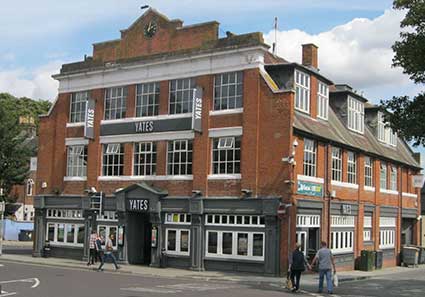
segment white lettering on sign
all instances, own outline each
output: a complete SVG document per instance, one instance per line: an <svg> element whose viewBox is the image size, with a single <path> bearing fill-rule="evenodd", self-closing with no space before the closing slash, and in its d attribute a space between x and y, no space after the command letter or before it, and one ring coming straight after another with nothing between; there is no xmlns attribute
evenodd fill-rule
<svg viewBox="0 0 425 297"><path fill-rule="evenodd" d="M134 211L147 211L148 209L148 200L144 199L129 199L129 210Z"/></svg>
<svg viewBox="0 0 425 297"><path fill-rule="evenodd" d="M154 122L152 121L144 121L146 122L141 122L135 123L135 126L136 132L140 133L151 132L154 130Z"/></svg>
<svg viewBox="0 0 425 297"><path fill-rule="evenodd" d="M87 111L87 127L92 128L94 127L94 116L95 112L94 109L90 109L90 107Z"/></svg>
<svg viewBox="0 0 425 297"><path fill-rule="evenodd" d="M201 119L202 117L202 99L197 97L195 99L195 119Z"/></svg>

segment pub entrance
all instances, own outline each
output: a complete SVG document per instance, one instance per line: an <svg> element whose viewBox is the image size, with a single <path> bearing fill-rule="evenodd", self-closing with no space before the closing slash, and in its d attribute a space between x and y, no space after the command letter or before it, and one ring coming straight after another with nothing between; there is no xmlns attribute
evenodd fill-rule
<svg viewBox="0 0 425 297"><path fill-rule="evenodd" d="M136 264L149 265L151 262L151 239L152 225L149 220L149 213L127 212L127 239L128 249L127 247L128 255L128 262L131 264Z"/></svg>

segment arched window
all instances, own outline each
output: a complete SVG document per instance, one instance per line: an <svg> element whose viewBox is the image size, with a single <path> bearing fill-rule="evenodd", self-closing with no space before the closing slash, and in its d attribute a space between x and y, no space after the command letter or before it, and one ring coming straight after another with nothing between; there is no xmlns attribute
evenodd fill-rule
<svg viewBox="0 0 425 297"><path fill-rule="evenodd" d="M32 179L28 179L27 182L26 187L27 185L26 190L27 197L28 196L32 196L34 184L34 181Z"/></svg>

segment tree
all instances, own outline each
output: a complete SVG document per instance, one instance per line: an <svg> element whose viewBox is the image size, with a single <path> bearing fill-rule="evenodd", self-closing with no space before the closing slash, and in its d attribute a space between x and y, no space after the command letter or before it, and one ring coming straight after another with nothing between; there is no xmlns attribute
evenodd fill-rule
<svg viewBox="0 0 425 297"><path fill-rule="evenodd" d="M406 10L406 14L404 18L401 22L401 28L406 29L400 33L400 40L395 42L392 48L395 53L393 60L393 67L402 67L404 73L408 75L417 84L425 84L425 2L422 0L395 0L393 3L393 9ZM399 135L409 141L413 141L414 145L425 144L425 92L422 92L412 98L408 96L395 97L385 101L381 101L381 107L385 110L389 110L390 113L385 114L385 119L394 131L397 131Z"/></svg>
<svg viewBox="0 0 425 297"><path fill-rule="evenodd" d="M38 122L38 115L46 113L50 107L50 102L46 101L37 101L27 98L16 98L8 94L3 94L0 94L0 188L2 188L4 197L8 202L14 202L12 197L8 196L13 186L13 185L22 184L27 177L28 173L30 157L34 155L33 147L29 146L27 141L29 136L26 125L20 124L19 120L20 116L33 117L37 126Z"/></svg>

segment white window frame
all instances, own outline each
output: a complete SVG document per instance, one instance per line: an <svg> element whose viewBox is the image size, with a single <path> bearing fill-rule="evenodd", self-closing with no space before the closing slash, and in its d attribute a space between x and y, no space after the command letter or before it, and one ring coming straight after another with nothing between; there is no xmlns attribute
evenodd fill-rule
<svg viewBox="0 0 425 297"><path fill-rule="evenodd" d="M372 215L365 215L364 217L364 221L363 228L364 226L363 233L363 241L368 242L373 241L372 236L372 229L373 231L372 224Z"/></svg>
<svg viewBox="0 0 425 297"><path fill-rule="evenodd" d="M135 113L136 117L142 117L157 116L159 113L160 88L159 82L152 82L148 83L138 84L136 86Z"/></svg>
<svg viewBox="0 0 425 297"><path fill-rule="evenodd" d="M320 229L320 215L303 215L297 214L297 216L296 227L300 227L311 228L319 227Z"/></svg>
<svg viewBox="0 0 425 297"><path fill-rule="evenodd" d="M118 227L117 225L113 225L99 224L97 227L97 232L100 236L102 235L100 231L101 228L105 228L105 235L103 238L104 241L102 245L102 249L106 249L105 248L106 239L108 239L111 233L111 229L116 229L115 235L115 239L112 243L113 250L116 251L118 247Z"/></svg>
<svg viewBox="0 0 425 297"><path fill-rule="evenodd" d="M166 228L166 236L165 247L167 254L181 255L188 256L190 255L190 245L191 241L190 240L190 229L182 228ZM168 249L169 230L170 231L175 231L176 233L176 244L175 242L176 249L175 251L171 250ZM188 232L188 251L181 251L181 231Z"/></svg>
<svg viewBox="0 0 425 297"><path fill-rule="evenodd" d="M183 78L181 79L177 79L169 81L169 114L183 114L192 112L193 104L193 93L196 86L195 78ZM180 105L182 110L177 111L177 106Z"/></svg>
<svg viewBox="0 0 425 297"><path fill-rule="evenodd" d="M348 114L347 119L347 126L350 130L363 134L364 132L364 103L350 96L348 96L347 103L347 110Z"/></svg>
<svg viewBox="0 0 425 297"><path fill-rule="evenodd" d="M181 225L191 225L191 218L192 218L191 214L185 213L165 213L165 217L164 224Z"/></svg>
<svg viewBox="0 0 425 297"><path fill-rule="evenodd" d="M371 157L365 156L364 160L365 178L365 183L364 185L368 187L372 187L374 186L373 175L373 160Z"/></svg>
<svg viewBox="0 0 425 297"><path fill-rule="evenodd" d="M211 214L207 214L205 217L205 226L224 226L245 227L265 227L265 217L256 215L233 215Z"/></svg>
<svg viewBox="0 0 425 297"><path fill-rule="evenodd" d="M332 147L332 172L331 177L333 181L338 181L342 182L342 172L343 168L342 155L342 148L336 147Z"/></svg>
<svg viewBox="0 0 425 297"><path fill-rule="evenodd" d="M318 80L317 106L317 117L324 120L328 120L329 100L329 89L328 85Z"/></svg>
<svg viewBox="0 0 425 297"><path fill-rule="evenodd" d="M113 87L105 90L104 116L104 120L113 120L122 119L126 117L126 103L128 94L127 87ZM109 101L109 107L107 107L108 103Z"/></svg>
<svg viewBox="0 0 425 297"><path fill-rule="evenodd" d="M248 231L214 230L206 230L205 256L213 258L238 259L244 259L256 261L264 261L265 247L265 233L263 232ZM247 255L238 255L238 234L248 234L247 245ZM232 233L232 254L223 254L223 233ZM254 235L262 235L262 256L254 256L253 253ZM212 253L208 252L208 245L210 233L217 233L217 253Z"/></svg>
<svg viewBox="0 0 425 297"><path fill-rule="evenodd" d="M392 146L397 146L397 133L393 132L393 131L390 127L386 126L386 124L384 120L384 115L382 112L378 112L378 130L377 137L380 142L388 144Z"/></svg>
<svg viewBox="0 0 425 297"><path fill-rule="evenodd" d="M225 110L239 109L243 107L243 71L238 71L236 72L231 72L219 74L215 75L214 80L214 102L213 107L214 111ZM232 88L235 94L231 95L231 92Z"/></svg>
<svg viewBox="0 0 425 297"><path fill-rule="evenodd" d="M398 174L397 170L398 170L396 166L395 165L391 165L390 168L390 190L395 191L397 191L398 187L397 186L397 178Z"/></svg>
<svg viewBox="0 0 425 297"><path fill-rule="evenodd" d="M49 244L53 245L54 246L66 246L83 247L84 245L84 236L85 228L84 224L67 223L53 222L47 222L46 227L46 233L45 240L49 242ZM59 225L62 225L64 228L64 240L62 241L58 241L58 235ZM75 229L73 229L73 238L71 242L68 241L68 226L70 226ZM49 240L49 229L50 225L54 227L54 238L53 240ZM83 234L83 241L82 243L78 243L78 234L80 229L82 230Z"/></svg>
<svg viewBox="0 0 425 297"><path fill-rule="evenodd" d="M380 233L379 248L382 249L390 249L395 248L395 228L383 228L385 229L380 228Z"/></svg>
<svg viewBox="0 0 425 297"><path fill-rule="evenodd" d="M302 112L310 114L310 75L303 72L299 70L295 70L294 72L295 92L295 109L296 109Z"/></svg>
<svg viewBox="0 0 425 297"><path fill-rule="evenodd" d="M193 153L193 144L192 140L172 140L167 143L167 175L192 175ZM175 163L176 154L179 154L179 161ZM181 160L184 153L186 161L182 162ZM177 173L174 169L174 165L178 165ZM180 148L176 148L176 143L180 143ZM183 150L181 144L184 143L185 150L184 148ZM169 149L172 148L172 150Z"/></svg>
<svg viewBox="0 0 425 297"><path fill-rule="evenodd" d="M352 253L354 250L354 229L350 230L342 230L334 229L331 233L331 249L332 253L336 254L347 253Z"/></svg>
<svg viewBox="0 0 425 297"><path fill-rule="evenodd" d="M67 148L67 166L66 171L67 177L87 177L87 153L88 149L87 145L68 145Z"/></svg>
<svg viewBox="0 0 425 297"><path fill-rule="evenodd" d="M351 184L357 184L357 158L356 153L349 151L347 153L347 182Z"/></svg>
<svg viewBox="0 0 425 297"><path fill-rule="evenodd" d="M226 174L241 174L241 137L223 137L219 138L212 138L212 164L211 169L213 175ZM224 172L221 168L224 163ZM221 159L224 153L224 160Z"/></svg>
<svg viewBox="0 0 425 297"><path fill-rule="evenodd" d="M156 175L157 148L156 142L139 142L134 144L133 165L133 175L138 176L149 176Z"/></svg>
<svg viewBox="0 0 425 297"><path fill-rule="evenodd" d="M317 171L317 148L316 141L311 139L305 138L304 139L304 154L303 171L303 175L306 176L316 177Z"/></svg>
<svg viewBox="0 0 425 297"><path fill-rule="evenodd" d="M46 218L51 219L55 219L57 218L67 220L82 220L83 218L82 210L68 209L58 209L54 208L56 209L47 209L46 214Z"/></svg>
<svg viewBox="0 0 425 297"><path fill-rule="evenodd" d="M124 175L124 144L118 143L113 143L109 144L104 144L102 150L103 151L102 158L102 176L120 176ZM118 163L115 162L117 158Z"/></svg>
<svg viewBox="0 0 425 297"><path fill-rule="evenodd" d="M101 214L97 214L97 221L108 222L118 222L118 215L116 211L102 211L102 213Z"/></svg>
<svg viewBox="0 0 425 297"><path fill-rule="evenodd" d="M71 94L70 102L69 117L69 123L81 123L85 122L86 105L89 97L89 95L88 91L84 91L80 92L76 92ZM77 106L79 106L79 110L77 111L76 112Z"/></svg>
<svg viewBox="0 0 425 297"><path fill-rule="evenodd" d="M380 189L387 189L387 183L388 167L386 162L382 162L381 160L380 167Z"/></svg>

